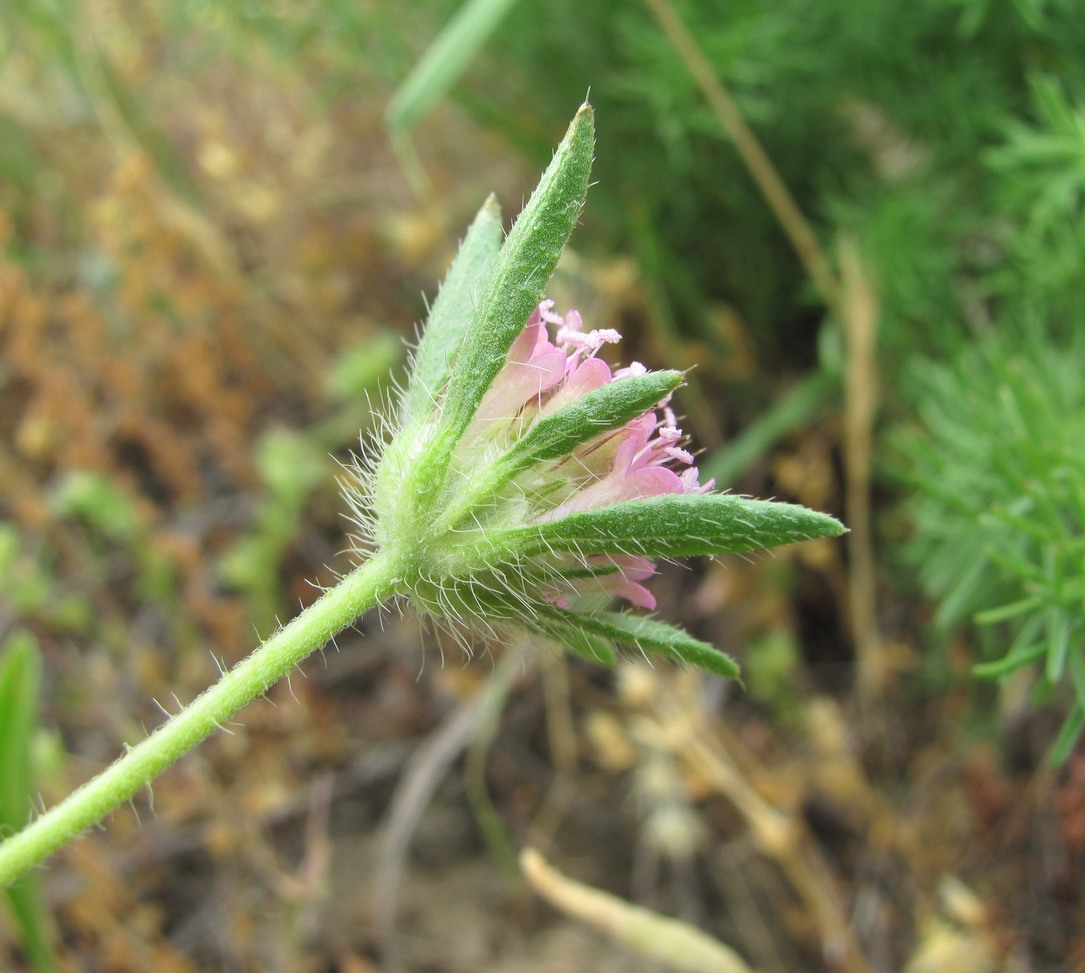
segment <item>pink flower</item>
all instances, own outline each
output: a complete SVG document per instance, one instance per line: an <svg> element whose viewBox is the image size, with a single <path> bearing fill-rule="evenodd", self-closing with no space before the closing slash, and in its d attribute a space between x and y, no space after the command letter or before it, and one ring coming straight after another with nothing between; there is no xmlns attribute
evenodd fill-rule
<svg viewBox="0 0 1085 973"><path fill-rule="evenodd" d="M480 423L488 426L513 421L524 406L533 401L540 402L543 396L562 380L567 366L565 353L550 342L542 314L546 305L553 302L543 302L530 317L524 329L509 349L507 361L482 400L472 433L477 434L483 431L477 427Z"/></svg>
<svg viewBox="0 0 1085 973"><path fill-rule="evenodd" d="M572 454L540 471L533 469L517 480L517 487L531 503L530 521L545 522L601 506L665 494L702 493L712 490L713 480L701 486L694 456L686 447L687 440L666 400L651 410L578 446ZM585 331L579 313L572 309L563 317L553 312L553 301L543 301L509 350L508 359L484 397L467 438L510 440L525 434L537 419L548 416L614 380L646 374L646 367L636 362L615 371L597 355L603 347L620 341L620 334L612 329ZM549 600L566 607L570 597L602 592L623 598L639 607L654 608L655 598L639 583L654 574L655 565L645 557L593 557L565 571L555 570L562 582L547 593ZM548 326L556 330L552 340Z"/></svg>
<svg viewBox="0 0 1085 973"><path fill-rule="evenodd" d="M638 582L650 578L655 572L655 564L647 558L629 555L595 555L586 559L584 577L565 580L563 587L545 592L545 596L560 607L570 609L570 596L582 597L602 593L616 597L622 597L634 605L651 610L656 607L656 600L650 591Z"/></svg>

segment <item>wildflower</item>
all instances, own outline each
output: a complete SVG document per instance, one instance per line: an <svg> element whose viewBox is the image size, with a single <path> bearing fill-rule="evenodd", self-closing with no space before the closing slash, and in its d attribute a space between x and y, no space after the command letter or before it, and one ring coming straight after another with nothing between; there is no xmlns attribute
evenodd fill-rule
<svg viewBox="0 0 1085 973"><path fill-rule="evenodd" d="M650 371L638 362L615 370L598 353L621 339L613 328L588 329L575 309L560 316L541 294L586 196L593 139L591 109L582 107L538 188L503 244L497 205L489 199L475 219L432 309L399 404L397 427L352 498L362 533L403 572L398 586L422 612L445 618L474 620L484 627L506 622L535 631L595 660L612 661L615 641L699 664L726 675L736 675L737 666L715 648L660 620L608 608L614 598L638 609L655 609L655 599L643 583L655 573L657 558L751 550L842 531L834 519L792 505L767 503L712 492L713 482L702 484L693 454L669 402L683 378L678 370Z"/></svg>

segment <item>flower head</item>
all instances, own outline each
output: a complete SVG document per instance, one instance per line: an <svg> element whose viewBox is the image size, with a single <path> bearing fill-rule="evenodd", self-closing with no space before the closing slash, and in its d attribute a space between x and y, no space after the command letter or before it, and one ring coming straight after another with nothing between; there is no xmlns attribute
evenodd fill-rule
<svg viewBox="0 0 1085 973"><path fill-rule="evenodd" d="M541 295L586 195L593 139L590 107L582 107L532 198L503 243L499 213L491 198L473 223L431 311L400 404L395 428L353 500L363 532L399 566L399 585L421 611L439 616L514 624L536 631L590 658L609 662L614 641L696 663L728 676L738 673L735 664L715 648L662 621L608 608L615 597L637 608L654 609L656 600L645 586L659 558L751 550L842 531L836 520L801 508L712 493L713 481L701 484L695 459L669 402L683 375L675 370L651 371L638 363L614 370L599 353L621 339L613 328L587 329L575 309L560 316Z"/></svg>

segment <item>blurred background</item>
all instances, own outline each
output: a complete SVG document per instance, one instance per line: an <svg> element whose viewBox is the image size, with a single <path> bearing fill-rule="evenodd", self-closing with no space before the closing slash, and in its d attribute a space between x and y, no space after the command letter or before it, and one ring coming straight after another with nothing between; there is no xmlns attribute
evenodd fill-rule
<svg viewBox="0 0 1085 973"><path fill-rule="evenodd" d="M718 937L760 972L1085 969L1085 756L1077 739L1085 718L1085 24L1073 0L779 0L537 0L276 0L6 0L0 8L0 834L71 791L242 657L350 564L337 473L366 434L466 225L491 190L512 219L587 92L598 113L595 187L550 294L592 326L622 329L621 359L692 370L677 400L707 470L726 490L806 504L844 518L851 535L744 559L666 566L654 583L661 611L740 660L744 687L662 665L601 670L513 637L468 659L395 609L368 617L126 807L0 901L0 969L44 971L651 971L690 967L613 942L552 889L548 905L518 875L515 852L531 844L571 877Z"/></svg>

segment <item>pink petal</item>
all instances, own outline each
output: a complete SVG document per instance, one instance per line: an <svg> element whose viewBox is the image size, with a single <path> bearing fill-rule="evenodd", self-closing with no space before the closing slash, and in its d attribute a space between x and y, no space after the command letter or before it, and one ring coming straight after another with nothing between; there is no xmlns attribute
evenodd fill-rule
<svg viewBox="0 0 1085 973"><path fill-rule="evenodd" d="M631 471L621 478L622 491L623 495L621 499L626 500L682 492L682 484L677 474L663 466L653 466Z"/></svg>
<svg viewBox="0 0 1085 973"><path fill-rule="evenodd" d="M567 610L571 610L571 604L568 593L552 591L544 595L545 599L560 608Z"/></svg>
<svg viewBox="0 0 1085 973"><path fill-rule="evenodd" d="M540 320L533 320L528 323L511 345L508 354L508 362L524 362L529 361L541 339L548 341L547 331Z"/></svg>
<svg viewBox="0 0 1085 973"><path fill-rule="evenodd" d="M574 366L573 370L567 373L566 379L562 386L548 402L544 412L551 413L570 404L588 393L609 383L611 376L610 366L598 359L588 359Z"/></svg>
<svg viewBox="0 0 1085 973"><path fill-rule="evenodd" d="M547 521L561 518L571 514L640 498L683 492L681 480L673 471L661 466L650 466L620 474L614 472L584 488L560 505L542 516L541 520Z"/></svg>
<svg viewBox="0 0 1085 973"><path fill-rule="evenodd" d="M629 582L621 586L611 589L614 595L625 599L635 606L649 610L655 609L657 605L656 599L648 589L636 582Z"/></svg>
<svg viewBox="0 0 1085 973"><path fill-rule="evenodd" d="M550 343L548 333L537 312L510 347L507 363L498 374L479 407L478 420L488 422L511 420L527 402L538 399L561 380L565 372L566 360L564 352Z"/></svg>
<svg viewBox="0 0 1085 973"><path fill-rule="evenodd" d="M590 555L585 561L588 566L594 568L606 568L617 569L616 574L606 576L619 576L626 581L640 581L651 577L655 574L656 568L654 563L646 557L637 555L617 554Z"/></svg>
<svg viewBox="0 0 1085 973"><path fill-rule="evenodd" d="M615 456L614 465L615 472L624 472L643 465L648 461L638 463L638 459L648 443L655 426L655 418L653 414L647 414L627 423L622 432L623 438Z"/></svg>
<svg viewBox="0 0 1085 973"><path fill-rule="evenodd" d="M647 558L642 556L622 555L616 555L612 559L621 566L621 574L628 579L637 581L644 580L653 576L656 570L655 564Z"/></svg>

